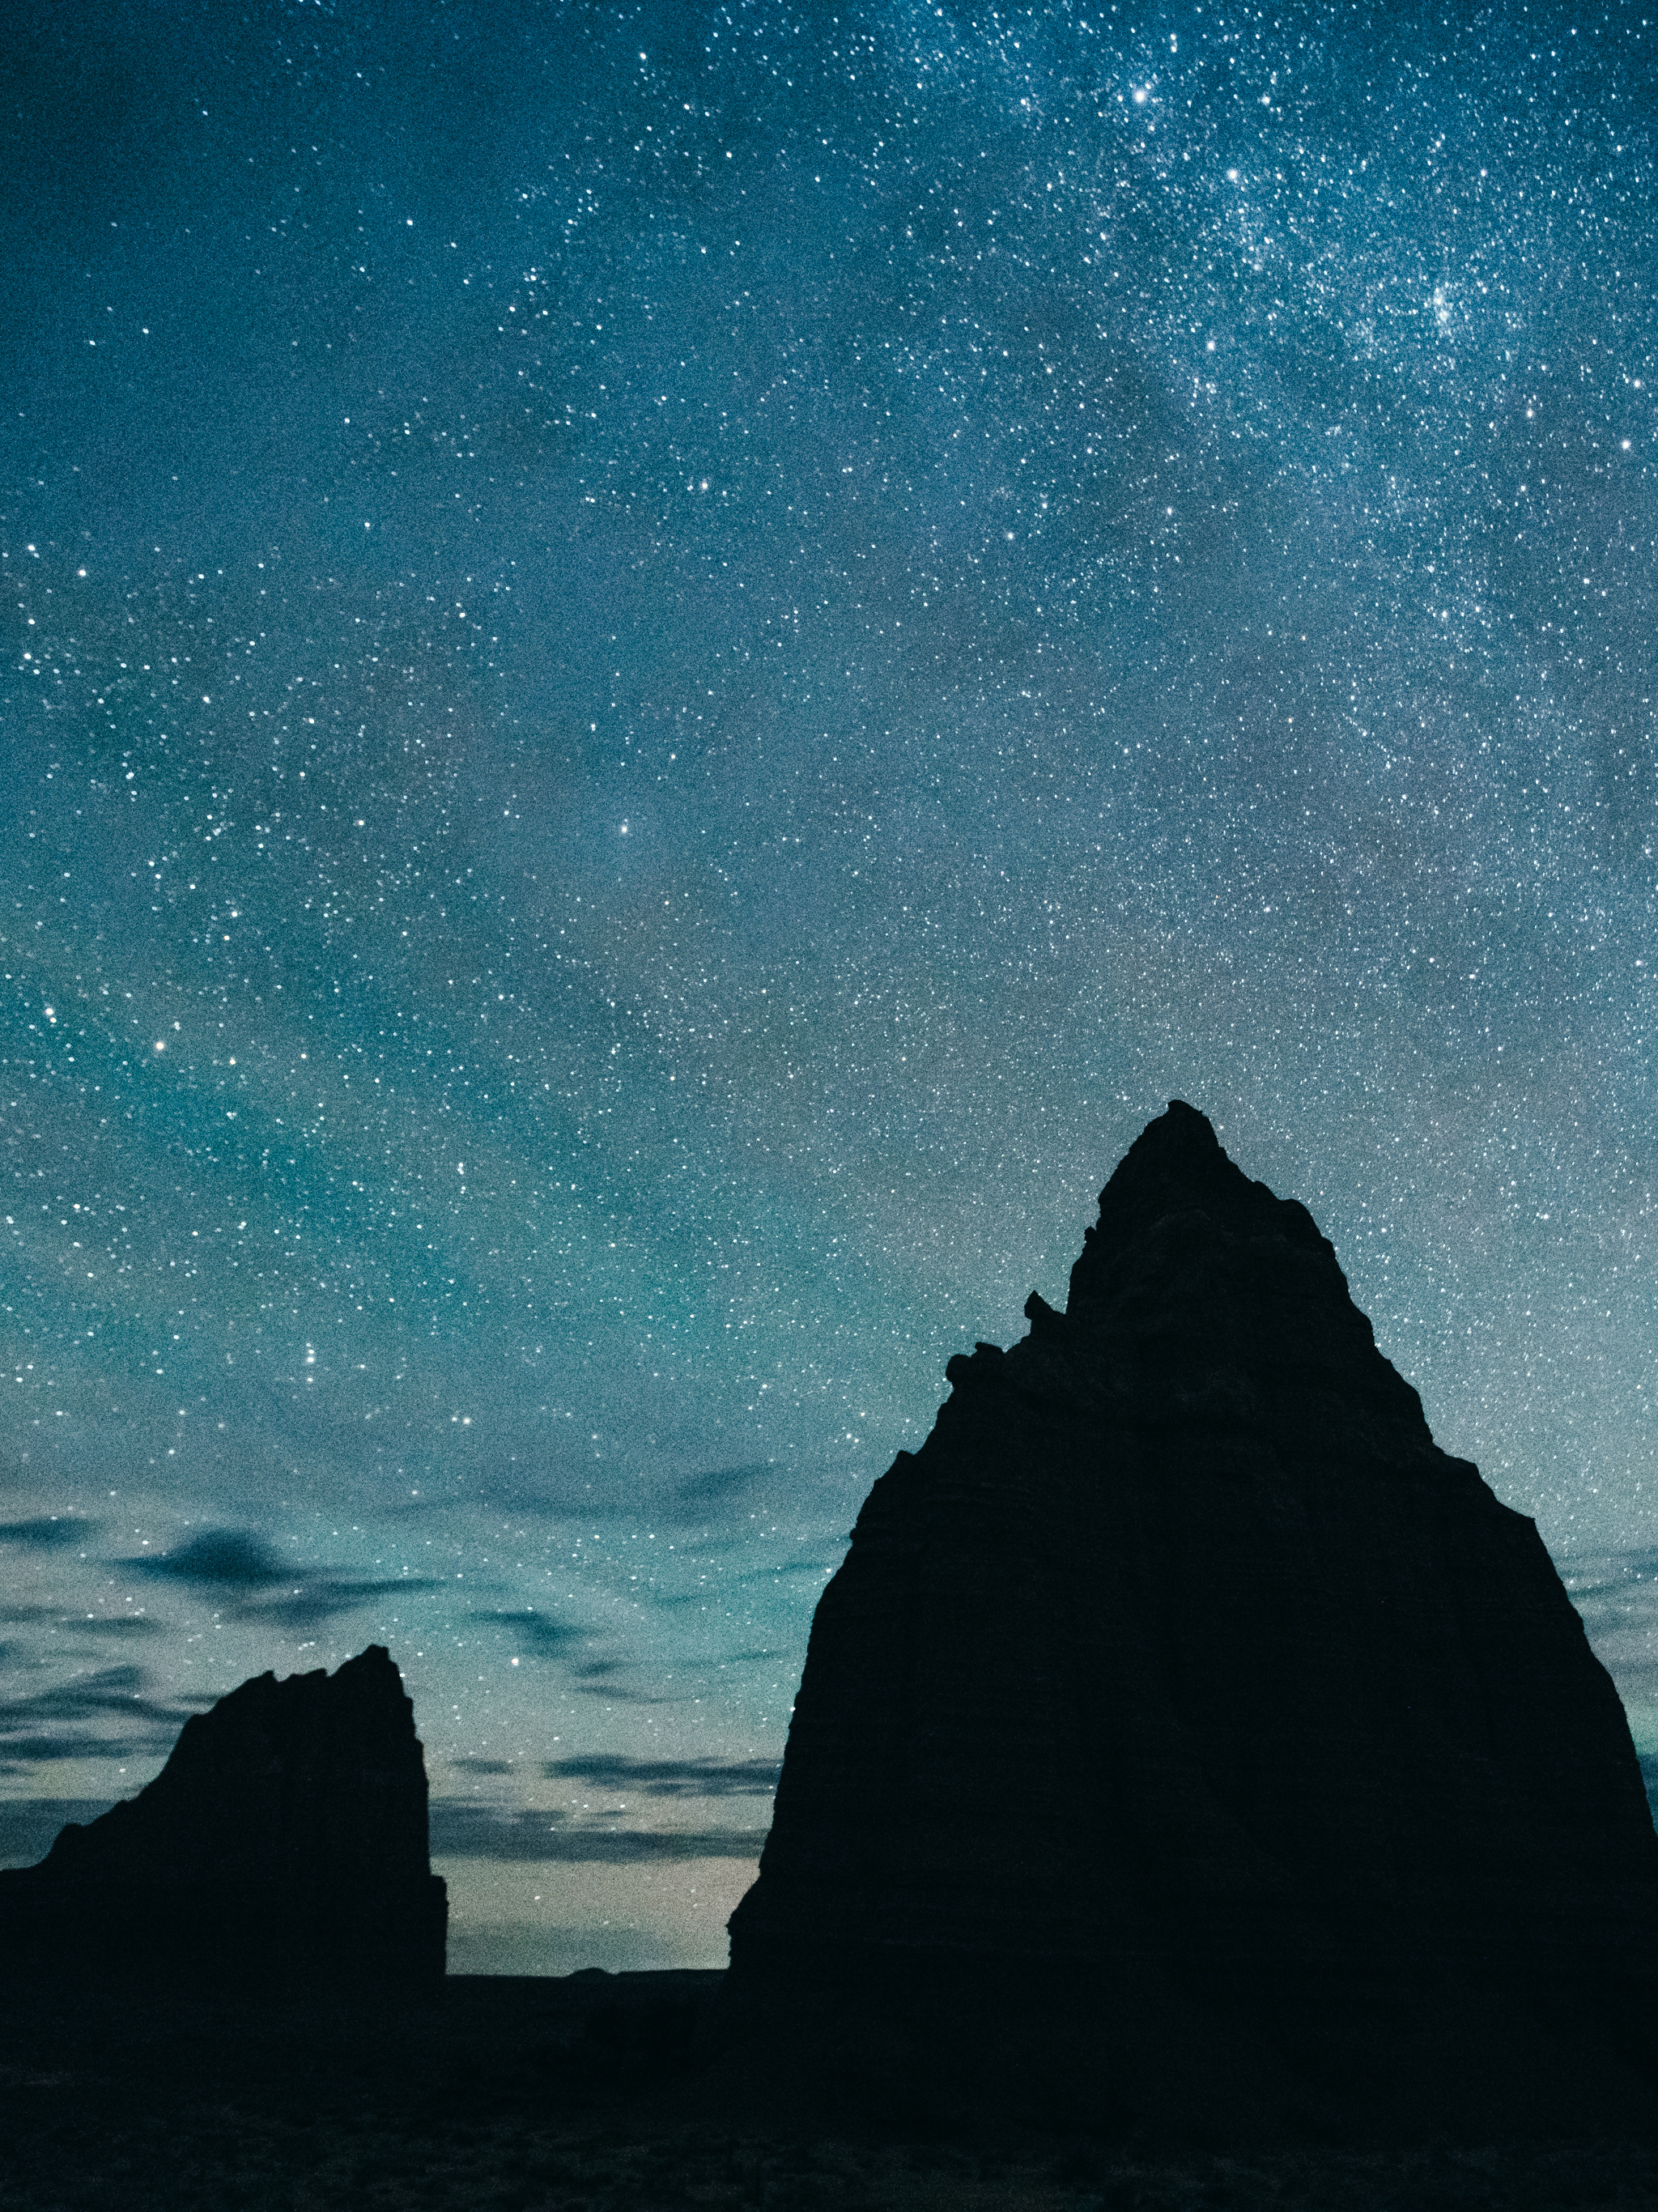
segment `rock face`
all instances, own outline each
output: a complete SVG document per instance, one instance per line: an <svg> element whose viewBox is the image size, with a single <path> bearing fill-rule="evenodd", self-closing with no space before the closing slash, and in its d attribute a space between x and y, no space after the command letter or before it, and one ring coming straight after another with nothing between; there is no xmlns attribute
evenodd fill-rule
<svg viewBox="0 0 1658 2212"><path fill-rule="evenodd" d="M137 1796L87 1826L67 1826L38 1867L0 1875L0 1959L12 1963L178 1974L233 1986L277 1979L440 1979L445 1971L446 1886L429 1871L427 1781L410 1701L386 1650L373 1645L335 1672L251 1679L185 1724L162 1772Z"/></svg>
<svg viewBox="0 0 1658 2212"><path fill-rule="evenodd" d="M938 2055L964 2080L1013 2061L1095 2112L1151 2125L1517 2124L1570 2099L1637 2094L1658 1990L1658 1846L1623 1711L1533 1525L1433 1443L1417 1395L1381 1353L1312 1215L1240 1173L1201 1115L1177 1102L1141 1134L1108 1182L1060 1315L1033 1294L1026 1339L950 1360L952 1390L926 1443L876 1482L817 1613L759 1879L732 1916L730 1996L740 2008L817 2004Z"/></svg>

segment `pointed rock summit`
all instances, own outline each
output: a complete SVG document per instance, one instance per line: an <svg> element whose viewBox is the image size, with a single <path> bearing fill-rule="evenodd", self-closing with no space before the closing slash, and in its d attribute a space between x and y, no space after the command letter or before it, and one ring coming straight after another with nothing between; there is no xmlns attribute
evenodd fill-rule
<svg viewBox="0 0 1658 2212"><path fill-rule="evenodd" d="M1009 2072L1095 2116L1151 2125L1514 2124L1649 2075L1658 1972L1658 1848L1625 1716L1533 1524L1433 1443L1417 1395L1382 1354L1313 1216L1239 1171L1200 1113L1177 1101L1137 1139L1104 1189L1060 1315L1033 1293L1023 1340L957 1357L932 1434L876 1482L817 1613L760 1875L731 1921L732 2006L859 2022L858 2044L967 2084Z"/></svg>
<svg viewBox="0 0 1658 2212"><path fill-rule="evenodd" d="M66 1826L38 1867L0 1875L0 1960L204 1978L234 1988L275 1979L441 1979L446 1964L446 1888L428 1862L427 1779L410 1701L386 1648L372 1645L333 1674L254 1677L186 1723L162 1772L139 1794L87 1826Z"/></svg>

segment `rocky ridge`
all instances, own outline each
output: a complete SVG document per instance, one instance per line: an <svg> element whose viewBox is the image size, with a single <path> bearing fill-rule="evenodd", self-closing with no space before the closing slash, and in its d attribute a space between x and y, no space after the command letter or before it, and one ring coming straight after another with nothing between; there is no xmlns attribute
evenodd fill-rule
<svg viewBox="0 0 1658 2212"><path fill-rule="evenodd" d="M440 1980L445 1969L446 1887L429 1869L427 1779L410 1701L386 1648L373 1645L329 1675L323 1669L280 1680L270 1672L249 1680L186 1723L162 1772L139 1794L87 1826L66 1826L38 1867L0 1874L0 1960L11 1964L142 1970L240 1985L291 1978Z"/></svg>
<svg viewBox="0 0 1658 2212"><path fill-rule="evenodd" d="M1658 1992L1658 1849L1624 1713L1533 1524L1433 1443L1417 1394L1382 1356L1313 1216L1239 1171L1202 1115L1178 1101L1139 1137L1107 1185L1060 1314L1033 1293L1023 1340L956 1357L933 1433L876 1482L816 1617L759 1878L732 1919L733 2013L811 2006L898 2036L896 2064L945 2051L963 2080L1024 2050L1031 2077L1163 2124L1171 2089L1228 2125L1251 2113L1496 2114L1627 2076Z"/></svg>

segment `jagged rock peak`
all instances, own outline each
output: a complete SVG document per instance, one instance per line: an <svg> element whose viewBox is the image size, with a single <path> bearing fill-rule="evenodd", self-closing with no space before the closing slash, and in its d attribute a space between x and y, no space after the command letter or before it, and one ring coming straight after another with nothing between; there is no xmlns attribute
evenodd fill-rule
<svg viewBox="0 0 1658 2212"><path fill-rule="evenodd" d="M1073 2071L1083 2100L1194 2099L1212 2119L1333 2099L1353 2118L1564 2109L1625 2053L1658 2080L1658 1849L1626 1721L1533 1524L1434 1443L1415 1392L1378 1348L1308 1209L1244 1176L1201 1114L1177 1101L1139 1137L1103 1190L1066 1312L1029 1301L1030 1334L1005 1351L986 1342L948 1364L951 1389L931 1435L875 1484L820 1600L758 1878L732 1920L732 2002L796 2009L808 1996L859 2013L858 2034L910 2035L989 2081L1016 2015L1031 2051L1029 2079ZM1596 2022L1562 2105L1542 2021Z"/></svg>
<svg viewBox="0 0 1658 2212"><path fill-rule="evenodd" d="M1206 1218L1217 1231L1238 1237L1274 1237L1334 1255L1307 1208L1297 1200L1280 1200L1262 1182L1250 1179L1229 1158L1207 1117L1181 1100L1175 1100L1137 1138L1101 1193L1098 1223L1085 1233L1084 1249L1072 1271L1072 1297L1092 1303L1121 1251L1170 1217L1191 1212Z"/></svg>
<svg viewBox="0 0 1658 2212"><path fill-rule="evenodd" d="M0 1876L0 1933L45 1958L56 1948L107 1971L126 1963L220 1978L284 1974L441 1976L446 1922L446 1885L430 1874L427 1779L411 1702L386 1649L374 1644L329 1674L322 1669L280 1680L270 1671L246 1681L186 1723L161 1771L143 1790L87 1826L66 1826L39 1866Z"/></svg>
<svg viewBox="0 0 1658 2212"><path fill-rule="evenodd" d="M1353 1303L1333 1247L1305 1206L1246 1176L1224 1152L1207 1117L1178 1099L1140 1133L1101 1194L1098 1217L1072 1271L1067 1309L1062 1316L1034 1291L1024 1306L1031 1333L1007 1353L986 1341L948 1361L945 1372L957 1397L941 1413L943 1431L982 1413L985 1391L1042 1399L1053 1412L1061 1396L1078 1389L1109 1396L1118 1417L1139 1426L1202 1422L1260 1437L1301 1430L1311 1417L1356 1457L1419 1458L1434 1449L1418 1395L1377 1349L1370 1322Z"/></svg>
<svg viewBox="0 0 1658 2212"><path fill-rule="evenodd" d="M52 1846L46 1865L82 1881L104 1874L160 1880L216 1879L234 1832L234 1859L245 1874L269 1880L414 1879L429 1876L425 1772L410 1701L386 1648L373 1644L330 1675L322 1668L279 1680L272 1671L251 1678L186 1723L161 1774L137 1796L86 1827L67 1826Z"/></svg>

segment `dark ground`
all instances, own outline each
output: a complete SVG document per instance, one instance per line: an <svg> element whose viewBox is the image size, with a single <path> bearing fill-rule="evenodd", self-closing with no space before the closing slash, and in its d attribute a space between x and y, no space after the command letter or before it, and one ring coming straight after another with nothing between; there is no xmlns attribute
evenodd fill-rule
<svg viewBox="0 0 1658 2212"><path fill-rule="evenodd" d="M1658 2144L1606 2142L1183 2153L1054 2135L989 2119L946 2125L920 2106L839 2110L760 2086L765 2054L720 2050L708 2033L721 1976L666 1973L543 1979L454 1978L434 1993L227 2003L123 1986L9 1985L0 2028L0 2201L9 2212L83 2206L323 2212L323 2208L609 2208L696 2205L843 2212L1145 2208L1145 2212L1305 2208L1307 2212L1519 2212L1519 2209L1658 2206Z"/></svg>

